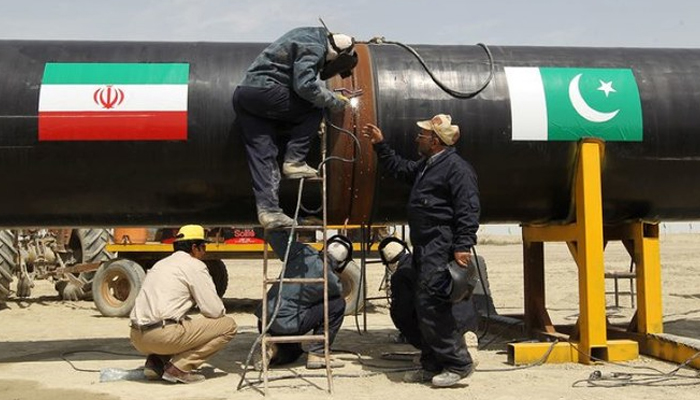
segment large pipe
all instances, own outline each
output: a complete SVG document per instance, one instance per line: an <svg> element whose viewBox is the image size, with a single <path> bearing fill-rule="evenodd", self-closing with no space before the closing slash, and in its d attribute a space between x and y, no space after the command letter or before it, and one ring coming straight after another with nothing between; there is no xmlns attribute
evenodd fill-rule
<svg viewBox="0 0 700 400"><path fill-rule="evenodd" d="M176 225L194 221L205 224L253 223L255 214L249 173L230 98L242 74L265 44L5 41L0 42L0 172L0 226ZM700 70L700 50L503 47L492 46L495 76L486 89L473 99L455 100L436 86L415 59L400 47L363 45L359 49L362 58L354 76L345 81L330 81L330 86L364 88L360 109L335 117L336 122L355 132L366 122L378 122L389 142L403 155L415 158L415 121L442 112L451 114L464 131L457 150L473 164L479 176L482 205L482 222L544 222L568 218L576 141L512 141L511 98L504 68L529 66L631 69L638 85L643 121L643 140L636 142L607 142L603 173L604 219L609 222L636 219L690 220L700 218L700 141L694 135L700 124L700 80L694 79ZM169 63L188 64L186 140L39 141L38 104L47 63ZM354 154L359 161L353 165L330 162L330 209L334 222L405 221L404 205L409 188L377 170L371 149L365 138L360 138L361 150L354 150L348 138L329 127L330 147L335 155ZM448 86L458 89L474 88L488 76L489 65L482 48L475 46L416 46L425 61ZM291 212L296 196L296 186L285 182L281 192L285 209ZM304 205L312 209L318 194L312 191L307 194Z"/></svg>

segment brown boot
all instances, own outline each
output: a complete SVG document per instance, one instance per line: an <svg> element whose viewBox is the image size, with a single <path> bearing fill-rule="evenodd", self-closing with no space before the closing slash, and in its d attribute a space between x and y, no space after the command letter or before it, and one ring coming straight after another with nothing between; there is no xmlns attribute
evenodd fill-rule
<svg viewBox="0 0 700 400"><path fill-rule="evenodd" d="M321 369L326 367L325 358L323 354L308 353L306 367L308 369ZM331 355L330 360L330 364L331 368L340 368L345 366L344 362L334 359Z"/></svg>
<svg viewBox="0 0 700 400"><path fill-rule="evenodd" d="M205 378L203 375L190 372L186 372L181 370L172 364L173 363L168 362L163 373L162 378L167 381L174 383L179 383L177 382L188 384L201 382L205 380Z"/></svg>

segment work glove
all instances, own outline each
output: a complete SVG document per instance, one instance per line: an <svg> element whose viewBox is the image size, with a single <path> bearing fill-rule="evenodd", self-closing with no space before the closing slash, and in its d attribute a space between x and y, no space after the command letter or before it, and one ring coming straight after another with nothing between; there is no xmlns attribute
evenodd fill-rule
<svg viewBox="0 0 700 400"><path fill-rule="evenodd" d="M340 93L335 93L335 98L347 104L351 103L350 102L349 98Z"/></svg>
<svg viewBox="0 0 700 400"><path fill-rule="evenodd" d="M338 93L334 93L334 97L336 101L332 102L335 103L330 107L334 111L342 111L344 108L350 104L350 99L342 94Z"/></svg>

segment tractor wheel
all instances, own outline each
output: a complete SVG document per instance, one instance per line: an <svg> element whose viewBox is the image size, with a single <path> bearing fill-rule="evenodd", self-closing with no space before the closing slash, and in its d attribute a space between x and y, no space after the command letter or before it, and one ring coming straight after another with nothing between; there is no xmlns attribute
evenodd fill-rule
<svg viewBox="0 0 700 400"><path fill-rule="evenodd" d="M68 244L76 263L90 263L110 260L114 258L114 255L105 250L110 238L110 234L108 230L104 229L74 229ZM90 300L92 294L90 290L92 286L91 284L96 272L92 271L90 272L83 272L79 274L79 278L86 283L82 288L75 288L68 293L65 293L65 288L73 285L57 285L56 289L63 300L75 300L76 295L83 300Z"/></svg>
<svg viewBox="0 0 700 400"><path fill-rule="evenodd" d="M110 238L110 232L105 229L76 229L71 236L69 246L73 252L74 256L78 263L87 263L104 261L112 259L115 256L106 250L106 246L109 242Z"/></svg>
<svg viewBox="0 0 700 400"><path fill-rule="evenodd" d="M142 285L145 276L145 272L141 266L133 261L126 259L115 259L103 263L96 272L92 284L92 293L95 305L102 315L110 317L123 317L129 314L134 305L136 297Z"/></svg>
<svg viewBox="0 0 700 400"><path fill-rule="evenodd" d="M205 260L203 261L206 265L213 280L217 293L220 298L223 298L228 286L228 273L225 265L223 261L218 259L212 259L210 260Z"/></svg>
<svg viewBox="0 0 700 400"><path fill-rule="evenodd" d="M0 230L0 304L4 303L10 294L10 285L13 280L13 274L15 270L17 253L15 246L15 232L8 230Z"/></svg>

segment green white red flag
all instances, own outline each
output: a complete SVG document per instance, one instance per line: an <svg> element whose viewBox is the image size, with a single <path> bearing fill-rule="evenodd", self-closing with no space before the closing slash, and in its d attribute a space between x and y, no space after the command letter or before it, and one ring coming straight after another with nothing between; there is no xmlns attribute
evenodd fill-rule
<svg viewBox="0 0 700 400"><path fill-rule="evenodd" d="M38 112L39 141L107 141L154 140L187 140L187 117L189 64L183 63L46 63L40 91Z"/></svg>
<svg viewBox="0 0 700 400"><path fill-rule="evenodd" d="M511 102L512 141L575 141L585 137L595 137L610 141L643 141L643 122L641 104L638 86L632 69L600 68L504 67Z"/></svg>

